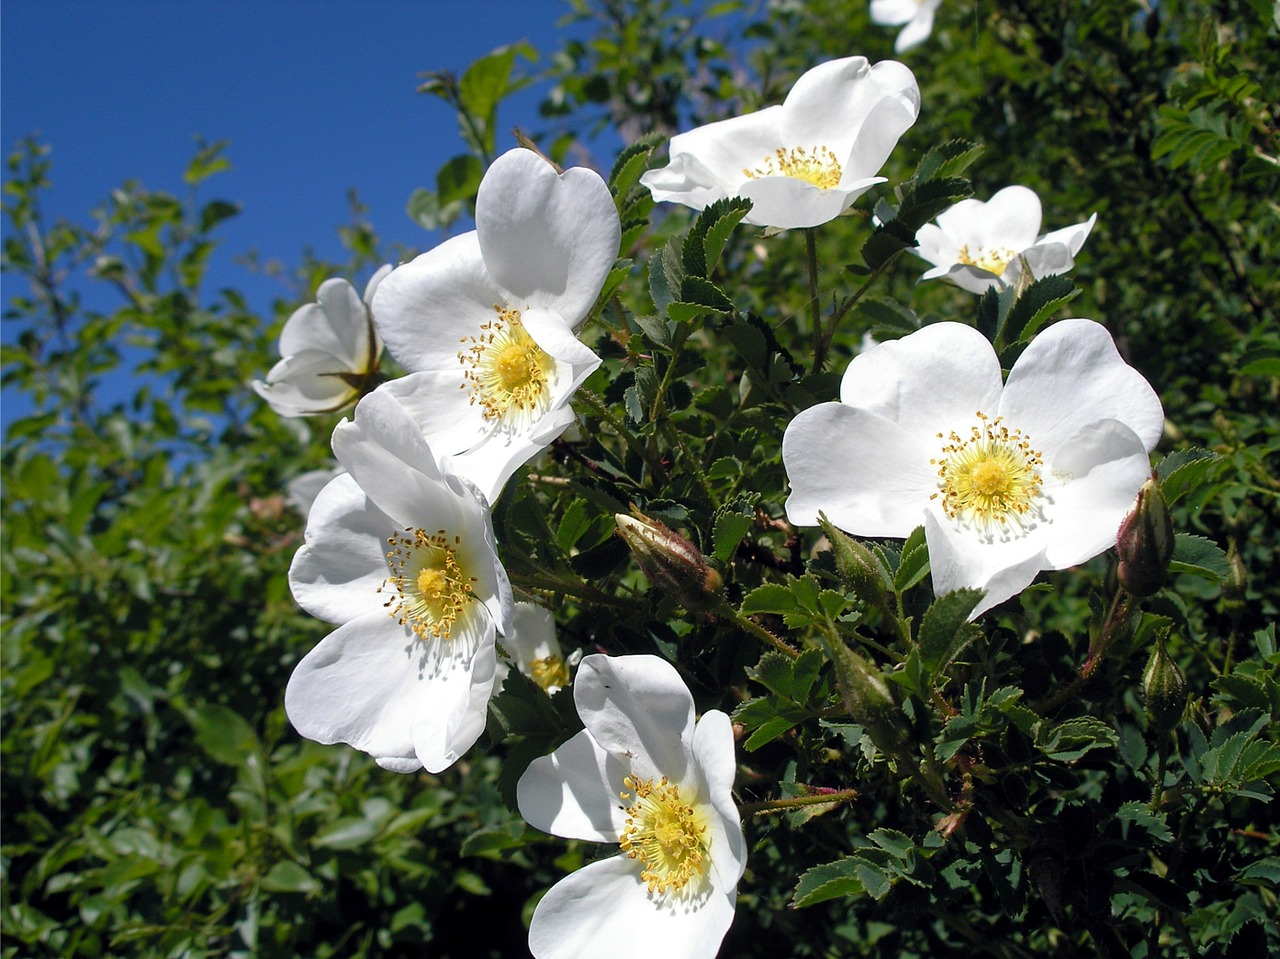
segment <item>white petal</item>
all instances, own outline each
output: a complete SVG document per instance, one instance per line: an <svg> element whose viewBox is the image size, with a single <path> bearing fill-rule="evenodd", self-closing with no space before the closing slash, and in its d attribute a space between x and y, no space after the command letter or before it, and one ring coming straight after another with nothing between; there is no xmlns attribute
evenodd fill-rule
<svg viewBox="0 0 1280 959"><path fill-rule="evenodd" d="M540 453L575 421L573 410L566 405L548 413L538 420L529 434L515 434L505 431L496 431L464 452L446 458L448 468L476 487L488 503L495 503L508 480L522 466Z"/></svg>
<svg viewBox="0 0 1280 959"><path fill-rule="evenodd" d="M666 168L648 171L640 181L649 187L656 201L675 201L701 209L694 199L705 202L728 195L736 195L740 186L748 179L746 171L756 170L773 158L777 149L783 146L781 132L782 106L775 105L750 114L710 123L673 137L669 145L670 162Z"/></svg>
<svg viewBox="0 0 1280 959"><path fill-rule="evenodd" d="M709 959L715 955L733 920L737 891L713 889L693 906L668 905L659 894L650 895L639 878L640 867L635 861L618 856L590 864L556 883L537 905L530 926L529 947L536 959L616 959L639 952L664 959Z"/></svg>
<svg viewBox="0 0 1280 959"><path fill-rule="evenodd" d="M1091 232L1097 220L1097 214L1093 213L1085 222L1047 233L1036 243L1062 243L1067 246L1072 256L1078 253Z"/></svg>
<svg viewBox="0 0 1280 959"><path fill-rule="evenodd" d="M931 576L935 594L940 596L960 588L981 588L987 593L970 614L971 619L1018 593L1032 582L1039 571L1045 567L1044 552L1045 535L1031 536L1001 544L983 543L974 534L929 510L925 520L926 541L930 560Z"/></svg>
<svg viewBox="0 0 1280 959"><path fill-rule="evenodd" d="M282 330L280 341L280 353L285 356L308 350L321 350L341 360L347 369L362 369L368 362L368 315L365 305L350 283L339 277L322 282L317 291L315 303L305 305L293 313Z"/></svg>
<svg viewBox="0 0 1280 959"><path fill-rule="evenodd" d="M731 795L736 772L736 761L731 723L727 714L711 709L700 718L695 729L692 748L695 765L699 768L708 791L707 799L716 811L719 821L711 839L710 856L717 883L722 889L735 886L745 869L747 854L739 813Z"/></svg>
<svg viewBox="0 0 1280 959"><path fill-rule="evenodd" d="M746 223L783 229L817 226L832 220L877 182L883 182L883 178L873 178L853 184L853 189L822 189L803 180L786 176L772 176L746 180L738 189L739 195L752 201L753 207L743 219Z"/></svg>
<svg viewBox="0 0 1280 959"><path fill-rule="evenodd" d="M915 97L914 103L907 95L886 97L874 105L863 121L846 159L841 182L842 187L849 186L852 179L862 183L879 171L897 144L903 133L913 125L918 115L919 103L913 77L911 91ZM885 62L876 66L883 67Z"/></svg>
<svg viewBox="0 0 1280 959"><path fill-rule="evenodd" d="M417 639L408 629L399 625L385 610L371 612L336 629L307 654L294 669L286 689L285 704L290 721L302 736L324 744L343 742L375 756L400 757L414 755L411 728L428 701L429 689L426 678L430 673L432 656L429 644Z"/></svg>
<svg viewBox="0 0 1280 959"><path fill-rule="evenodd" d="M918 0L871 0L869 11L871 21L877 25L898 26L907 23L917 15L920 7Z"/></svg>
<svg viewBox="0 0 1280 959"><path fill-rule="evenodd" d="M932 278L943 275L957 261L958 245L937 224L929 223L922 226L916 235L917 246L913 252L929 262L935 264L936 269L928 271L922 279Z"/></svg>
<svg viewBox="0 0 1280 959"><path fill-rule="evenodd" d="M1006 281L992 273L975 266L959 263L948 266L940 266L923 274L920 280L939 278L943 279L971 293L981 294L992 288L1003 288Z"/></svg>
<svg viewBox="0 0 1280 959"><path fill-rule="evenodd" d="M513 608L512 631L504 637L502 644L507 653L523 668L536 660L560 655L561 648L557 638L555 621L550 611L539 605L528 602L516 602Z"/></svg>
<svg viewBox="0 0 1280 959"><path fill-rule="evenodd" d="M571 372L568 376L559 375L552 401L553 406L559 405L572 394L601 363L601 358L576 337L570 324L557 311L537 308L523 312L522 321L526 331L539 347L552 357L569 368Z"/></svg>
<svg viewBox="0 0 1280 959"><path fill-rule="evenodd" d="M522 817L534 827L561 837L614 843L618 841L626 824L625 805L619 797L629 770L621 760L605 752L584 728L551 754L534 760L517 783L517 802Z"/></svg>
<svg viewBox="0 0 1280 959"><path fill-rule="evenodd" d="M1033 445L1050 456L1084 427L1105 419L1116 419L1130 427L1139 436L1148 451L1153 450L1163 430L1163 410L1157 395L1141 374L1123 362L1106 327L1087 319L1070 319L1051 325L1032 340L1009 374L999 409L1010 425L1021 429Z"/></svg>
<svg viewBox="0 0 1280 959"><path fill-rule="evenodd" d="M514 308L545 307L558 311L572 326L578 325L591 309L619 252L620 223L610 191L598 174L583 168L572 168L559 175L549 163L527 149L514 149L500 156L489 168L479 188L476 209L477 232L486 265L493 279L515 297Z"/></svg>
<svg viewBox="0 0 1280 959"><path fill-rule="evenodd" d="M1084 562L1114 545L1119 526L1131 507L1140 487L1150 475L1150 462L1142 441L1131 429L1115 420L1106 420L1086 427L1068 440L1046 467L1063 485L1053 491L1051 538L1046 553L1046 568L1061 569Z"/></svg>
<svg viewBox="0 0 1280 959"><path fill-rule="evenodd" d="M312 505L322 489L334 478L345 473L344 468L336 467L331 469L313 470L296 476L286 484L286 500L305 520L309 515Z"/></svg>
<svg viewBox="0 0 1280 959"><path fill-rule="evenodd" d="M457 660L433 675L428 673L424 682L421 705L412 722L411 733L417 758L429 773L437 773L451 766L473 745L485 727L488 705L496 679L496 658L493 623L487 614L468 617L461 633L449 640L447 644L473 648L472 658Z"/></svg>
<svg viewBox="0 0 1280 959"><path fill-rule="evenodd" d="M950 322L930 325L901 339L888 341L853 358L841 381L841 403L869 411L897 423L910 432L929 437L968 425L980 410L991 416L999 404L1002 386L999 361L989 341L972 327Z"/></svg>
<svg viewBox="0 0 1280 959"><path fill-rule="evenodd" d="M655 655L637 655L613 657L596 654L583 658L573 687L578 714L595 741L606 751L627 761L640 778L657 779L665 776L672 782L684 782L694 724L694 706L691 694L674 667Z"/></svg>
<svg viewBox="0 0 1280 959"><path fill-rule="evenodd" d="M855 163L852 171L846 168L842 186L852 180L865 178L876 173L899 136L913 123L919 111L920 99L918 87L910 69L895 61L883 61L871 66L864 57L850 57L822 63L810 69L798 79L784 102L783 145L793 147L828 146L844 162L854 141L867 136L881 137L870 128L887 123L896 130L888 133L891 138L882 156L871 165Z"/></svg>
<svg viewBox="0 0 1280 959"><path fill-rule="evenodd" d="M1037 279L1052 275L1062 275L1070 272L1074 265L1074 259L1068 246L1064 243L1049 243L1042 240L1021 253L1020 257L1009 263L1002 277L1005 283L1012 286L1016 283L1021 271L1021 261L1025 261L1031 272L1032 277Z"/></svg>
<svg viewBox="0 0 1280 959"><path fill-rule="evenodd" d="M383 607L388 597L378 591L390 572L385 558L387 537L398 530L395 521L373 505L351 476L344 474L332 480L320 493L312 505L306 529L304 545L296 553L289 571L290 587L297 602L310 614L328 622L344 623Z"/></svg>
<svg viewBox="0 0 1280 959"><path fill-rule="evenodd" d="M471 394L460 365L456 370L437 370L414 373L382 384L376 392L384 392L394 397L416 423L432 452L439 455L461 453L479 444L494 431L494 421L485 418L482 405L471 402Z"/></svg>
<svg viewBox="0 0 1280 959"><path fill-rule="evenodd" d="M932 30L935 11L941 0L927 0L921 4L917 13L899 34L895 42L895 52L901 53L917 45L927 39Z"/></svg>
<svg viewBox="0 0 1280 959"><path fill-rule="evenodd" d="M308 350L285 357L275 364L269 372L266 382L254 381L254 390L281 416L311 415L336 411L354 399L358 392L342 376L352 371L343 361L326 352L315 350Z"/></svg>
<svg viewBox="0 0 1280 959"><path fill-rule="evenodd" d="M506 307L506 292L495 282L486 269L477 234L473 231L450 239L396 269L377 286L372 309L377 327L391 354L408 372L461 369L458 353L464 340L480 335L480 326L496 318L495 305Z"/></svg>
<svg viewBox="0 0 1280 959"><path fill-rule="evenodd" d="M362 298L366 306L371 308L374 296L378 287L383 280L391 273L394 268L393 264L388 263L379 268L370 278L366 285Z"/></svg>
<svg viewBox="0 0 1280 959"><path fill-rule="evenodd" d="M922 522L923 513L937 487L936 469L928 461L937 452L924 435L914 434L881 417L838 403L825 403L804 410L788 424L783 440L783 460L792 491L785 505L789 521L797 525L816 525L820 510L836 526L854 535L905 537Z"/></svg>
<svg viewBox="0 0 1280 959"><path fill-rule="evenodd" d="M379 766L390 771L405 774L417 772L423 768L422 764L415 755L410 757L394 757L386 756L374 757Z"/></svg>
<svg viewBox="0 0 1280 959"><path fill-rule="evenodd" d="M982 216L975 221L971 229L971 234L980 246L989 249L1003 247L1019 252L1033 245L1039 232L1042 216L1041 202L1035 192L1023 186L1011 186L998 191L983 207Z"/></svg>

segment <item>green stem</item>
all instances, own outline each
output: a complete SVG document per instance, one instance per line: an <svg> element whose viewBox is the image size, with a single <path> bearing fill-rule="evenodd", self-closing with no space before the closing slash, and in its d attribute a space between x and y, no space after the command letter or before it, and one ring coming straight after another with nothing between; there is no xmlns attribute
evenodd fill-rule
<svg viewBox="0 0 1280 959"><path fill-rule="evenodd" d="M575 399L579 400L594 414L606 422L622 440L644 459L650 470L661 482L667 480L667 472L648 445L640 441L613 413L600 397L585 389L579 389L575 395Z"/></svg>
<svg viewBox="0 0 1280 959"><path fill-rule="evenodd" d="M806 253L806 270L809 292L809 308L814 348L814 361L811 373L816 374L822 370L826 351L821 320L821 306L818 285L818 270L816 244L816 234L813 228L804 229Z"/></svg>
<svg viewBox="0 0 1280 959"><path fill-rule="evenodd" d="M756 623L729 604L725 602L718 611L734 621L739 627L755 636L790 658L798 658L799 652L784 641L762 626Z"/></svg>
<svg viewBox="0 0 1280 959"><path fill-rule="evenodd" d="M1162 733L1158 745L1158 758L1152 796L1150 803L1150 810L1154 814L1159 812L1164 789L1164 780L1169 749L1168 748L1169 737L1168 733Z"/></svg>
<svg viewBox="0 0 1280 959"><path fill-rule="evenodd" d="M828 793L816 794L741 804L737 807L742 816L765 814L816 805L832 804L851 801L859 797L857 790L847 789Z"/></svg>
<svg viewBox="0 0 1280 959"><path fill-rule="evenodd" d="M902 251L898 251L893 254L870 273L865 283L838 307L833 313L829 327L820 344L821 352L824 356L835 336L839 323L870 289ZM816 372L821 367L814 367Z"/></svg>
<svg viewBox="0 0 1280 959"><path fill-rule="evenodd" d="M508 569L508 576L512 584L527 589L537 589L565 595L593 604L610 606L633 612L647 611L647 607L642 603L604 592L579 581L569 581L550 573L522 572Z"/></svg>
<svg viewBox="0 0 1280 959"><path fill-rule="evenodd" d="M1096 640L1091 643L1085 662L1074 680L1055 694L1033 705L1034 710L1041 713L1049 712L1066 701L1091 679L1108 648L1114 639L1116 628L1128 618L1131 597L1122 590L1118 590L1112 604L1106 621Z"/></svg>

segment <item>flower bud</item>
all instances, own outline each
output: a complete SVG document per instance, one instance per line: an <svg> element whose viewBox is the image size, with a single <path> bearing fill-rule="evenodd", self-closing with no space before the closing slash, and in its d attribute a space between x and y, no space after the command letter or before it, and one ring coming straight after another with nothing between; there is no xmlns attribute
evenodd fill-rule
<svg viewBox="0 0 1280 959"><path fill-rule="evenodd" d="M865 546L841 531L829 522L824 514L818 513L819 524L830 543L838 572L844 585L868 606L892 612L889 586L881 572L881 565L874 553Z"/></svg>
<svg viewBox="0 0 1280 959"><path fill-rule="evenodd" d="M1168 567L1173 555L1175 543L1174 528L1161 490L1154 475L1140 489L1134 506L1121 525L1117 538L1117 575L1120 586L1131 595L1140 597L1151 596L1166 583Z"/></svg>
<svg viewBox="0 0 1280 959"><path fill-rule="evenodd" d="M833 640L828 645L841 697L849 716L863 727L878 749L890 756L899 757L904 755L909 738L906 720L882 672L840 640Z"/></svg>
<svg viewBox="0 0 1280 959"><path fill-rule="evenodd" d="M675 597L685 608L695 611L712 609L721 601L722 579L694 544L656 520L637 513L636 515L614 514L618 533L630 548L637 563L653 585Z"/></svg>
<svg viewBox="0 0 1280 959"><path fill-rule="evenodd" d="M1165 647L1164 635L1156 640L1143 674L1142 689L1147 715L1152 727L1160 733L1168 733L1180 722L1187 702L1187 688L1184 674L1169 656Z"/></svg>

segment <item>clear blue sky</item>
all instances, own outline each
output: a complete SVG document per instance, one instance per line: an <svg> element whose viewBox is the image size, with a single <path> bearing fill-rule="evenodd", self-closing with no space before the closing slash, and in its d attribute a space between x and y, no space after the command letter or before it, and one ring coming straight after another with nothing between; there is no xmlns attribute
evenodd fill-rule
<svg viewBox="0 0 1280 959"><path fill-rule="evenodd" d="M126 178L182 196L186 189L181 176L194 151L194 136L229 140L230 171L205 182L200 196L240 201L243 213L220 228L223 243L211 266L210 289L229 285L246 291L252 305L265 314L284 288L233 263L249 249L292 266L309 245L321 256L343 259L335 228L348 222L347 189L355 187L383 239L425 249L437 241L405 216L405 202L415 187L433 185L434 172L445 159L464 151L453 114L444 102L415 92L422 71L446 69L460 72L478 57L501 45L528 39L544 58L558 50L566 34L556 24L569 10L561 0L37 0L4 0L0 10L0 118L5 155L31 132L52 147L52 189L47 198L46 215L80 220ZM547 87L536 85L499 110L499 150L514 146L510 128L544 129L535 110ZM6 276L4 298L23 292L9 287L22 281ZM10 407L4 420L22 412Z"/></svg>

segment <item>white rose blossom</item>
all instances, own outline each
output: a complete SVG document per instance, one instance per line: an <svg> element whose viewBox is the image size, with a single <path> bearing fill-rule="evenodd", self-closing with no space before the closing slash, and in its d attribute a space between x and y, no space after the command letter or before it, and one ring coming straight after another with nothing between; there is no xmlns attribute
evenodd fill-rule
<svg viewBox="0 0 1280 959"><path fill-rule="evenodd" d="M1096 212L1084 222L1039 236L1043 211L1037 194L1023 186L1009 186L997 192L988 202L971 199L961 200L918 231L916 254L936 265L922 275L921 280L942 278L968 291L981 294L992 288L1002 289L1018 284L1025 263L1034 279L1068 272L1096 222Z"/></svg>
<svg viewBox="0 0 1280 959"><path fill-rule="evenodd" d="M902 26L894 45L895 52L901 53L919 44L929 37L932 30L935 14L942 0L870 0L870 19L876 24L890 26Z"/></svg>
<svg viewBox="0 0 1280 959"><path fill-rule="evenodd" d="M585 728L548 756L535 760L520 779L516 792L520 812L531 825L562 837L618 844L619 855L593 862L554 885L535 907L530 929L530 950L537 959L588 959L629 955L638 950L667 959L709 959L715 955L734 917L737 884L745 868L746 848L732 791L736 765L731 724L724 712L707 711L695 725L693 698L674 667L658 657L647 655L612 657L596 654L583 658L573 686L574 699Z"/></svg>
<svg viewBox="0 0 1280 959"><path fill-rule="evenodd" d="M379 287L374 303L376 320L390 352L411 375L383 385L412 413L435 451L452 456L451 467L493 502L512 473L558 436L575 419L568 399L601 361L574 333L589 314L616 259L622 232L610 189L595 172L574 167L561 174L534 152L519 148L500 155L484 176L476 199L476 230L449 240L396 269Z"/></svg>
<svg viewBox="0 0 1280 959"><path fill-rule="evenodd" d="M754 205L743 222L780 229L818 226L840 215L863 193L886 178L876 175L903 134L916 120L921 102L915 78L906 65L890 60L871 65L865 57L851 57L822 63L800 76L782 104L699 127L671 138L667 166L647 171L640 179L657 201L676 202L700 210L718 199L735 196L747 197Z"/></svg>
<svg viewBox="0 0 1280 959"><path fill-rule="evenodd" d="M550 611L534 603L518 602L514 604L513 630L504 636L500 645L507 658L499 657L497 685L500 689L512 664L550 695L569 684L570 669L582 658L582 650L575 650L566 658L557 636L555 621Z"/></svg>
<svg viewBox="0 0 1280 959"><path fill-rule="evenodd" d="M341 465L327 469L313 470L300 474L286 483L286 502L305 519L308 517L311 507L321 490L338 475L343 475L346 471Z"/></svg>
<svg viewBox="0 0 1280 959"><path fill-rule="evenodd" d="M299 662L288 683L285 700L287 714L299 734L322 743L345 742L374 756L380 766L400 772L439 771L454 763L481 734L496 677L495 631L511 631L512 599L508 578L497 556L489 512L472 489L440 469L420 430L393 398L376 391L358 404L353 421L343 420L334 430L333 449L348 473L335 478L317 495L309 514L304 541L288 573L293 596L308 613L339 626Z"/></svg>
<svg viewBox="0 0 1280 959"><path fill-rule="evenodd" d="M924 524L935 592L939 595L966 586L986 591L973 616L1022 591L1040 571L1076 566L1115 544L1117 530L1150 472L1149 455L1162 434L1163 414L1160 401L1145 379L1121 359L1106 328L1088 319L1070 319L1047 328L1028 345L1002 385L1000 364L990 343L977 331L959 323L939 323L855 356L843 376L840 402L822 403L801 412L786 428L782 454L792 490L785 506L791 523L815 526L820 511L838 528L856 536L903 537Z"/></svg>
<svg viewBox="0 0 1280 959"><path fill-rule="evenodd" d="M254 380L252 387L280 416L307 416L336 412L356 400L373 385L378 376L382 344L370 314L370 303L380 282L392 271L390 264L377 271L367 284L363 300L347 280L334 277L319 285L315 302L302 306L289 317L282 330L278 347L283 358L268 372L266 381Z"/></svg>

